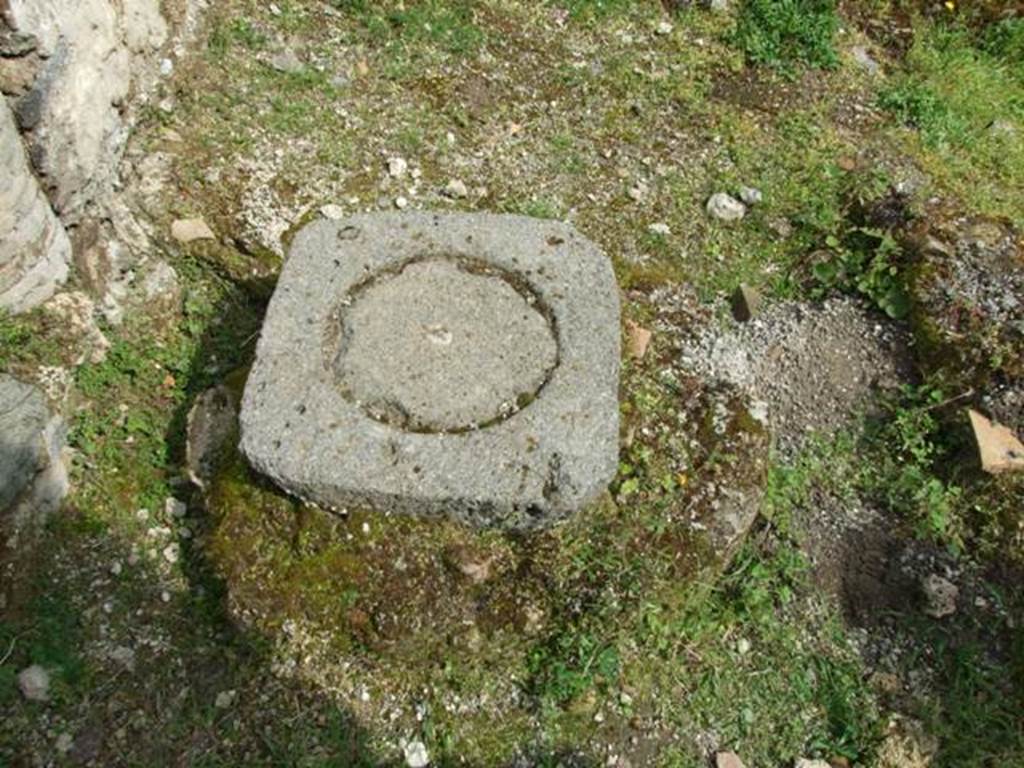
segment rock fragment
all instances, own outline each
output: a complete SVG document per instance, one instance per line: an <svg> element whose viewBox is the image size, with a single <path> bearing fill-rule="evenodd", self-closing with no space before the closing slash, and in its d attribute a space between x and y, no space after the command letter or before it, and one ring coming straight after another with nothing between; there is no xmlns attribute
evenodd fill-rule
<svg viewBox="0 0 1024 768"><path fill-rule="evenodd" d="M747 210L746 205L737 200L727 193L720 192L711 196L707 203L706 209L708 214L713 218L723 221L730 222L742 219L746 214Z"/></svg>
<svg viewBox="0 0 1024 768"><path fill-rule="evenodd" d="M342 206L335 204L324 204L319 210L320 214L325 218L331 220L339 220L344 217L345 211Z"/></svg>
<svg viewBox="0 0 1024 768"><path fill-rule="evenodd" d="M388 169L388 174L393 178L401 178L405 176L408 169L408 163L404 158L396 156L388 159L387 165Z"/></svg>
<svg viewBox="0 0 1024 768"><path fill-rule="evenodd" d="M650 342L652 338L652 332L636 323L632 321L627 321L627 349L630 355L633 359L640 360L645 356Z"/></svg>
<svg viewBox="0 0 1024 768"><path fill-rule="evenodd" d="M50 677L48 672L38 664L34 664L20 671L17 680L19 690L26 700L37 702L44 702L49 700Z"/></svg>
<svg viewBox="0 0 1024 768"><path fill-rule="evenodd" d="M211 240L215 239L215 234L202 218L198 218L175 220L171 226L171 236L180 243L185 244L199 240Z"/></svg>
<svg viewBox="0 0 1024 768"><path fill-rule="evenodd" d="M279 72L287 74L294 74L299 72L303 69L304 64L294 51L290 49L286 49L273 55L269 61L270 67Z"/></svg>
<svg viewBox="0 0 1024 768"><path fill-rule="evenodd" d="M922 581L921 587L926 600L925 613L934 618L943 618L956 612L959 590L957 586L947 579L937 574L931 574Z"/></svg>
<svg viewBox="0 0 1024 768"><path fill-rule="evenodd" d="M409 742L405 745L404 752L405 761L408 768L426 768L430 763L429 754L423 742L418 740L414 740Z"/></svg>
<svg viewBox="0 0 1024 768"><path fill-rule="evenodd" d="M745 765L739 756L733 752L726 751L724 752L718 752L715 756L715 768L745 768Z"/></svg>
<svg viewBox="0 0 1024 768"><path fill-rule="evenodd" d="M977 411L969 408L968 412L979 453L982 469L991 475L1024 470L1024 446L1009 428L993 422Z"/></svg>
<svg viewBox="0 0 1024 768"><path fill-rule="evenodd" d="M760 204L763 200L763 194L760 189L743 185L740 189L739 193L741 201L748 206L752 206Z"/></svg>
<svg viewBox="0 0 1024 768"><path fill-rule="evenodd" d="M742 282L733 293L730 301L733 317L739 322L749 322L759 311L763 300L759 291L755 288Z"/></svg>
<svg viewBox="0 0 1024 768"><path fill-rule="evenodd" d="M448 198L459 199L466 198L468 195L468 189L464 182L458 179L451 179L445 187L444 193Z"/></svg>
<svg viewBox="0 0 1024 768"><path fill-rule="evenodd" d="M200 488L204 488L211 479L228 451L230 439L237 433L237 409L231 393L224 386L217 386L202 393L188 413L187 423L186 462L190 479Z"/></svg>
<svg viewBox="0 0 1024 768"><path fill-rule="evenodd" d="M855 62L866 72L872 76L879 74L881 68L879 64L870 54L865 46L856 46L850 51Z"/></svg>

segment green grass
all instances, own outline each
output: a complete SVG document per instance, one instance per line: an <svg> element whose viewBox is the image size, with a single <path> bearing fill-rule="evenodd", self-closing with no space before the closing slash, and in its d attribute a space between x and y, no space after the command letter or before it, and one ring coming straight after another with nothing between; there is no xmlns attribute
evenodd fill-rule
<svg viewBox="0 0 1024 768"><path fill-rule="evenodd" d="M750 63L770 66L786 74L794 74L798 65L832 69L838 65L838 58L833 41L839 24L835 0L743 0L735 29L730 39L744 52Z"/></svg>
<svg viewBox="0 0 1024 768"><path fill-rule="evenodd" d="M907 70L882 88L878 102L902 125L914 132L908 136L910 149L919 157L926 171L933 176L935 186L960 198L974 213L1008 217L1019 225L1024 221L1024 79L1021 75L1019 22L996 26L980 48L968 31L956 28L924 27L919 30L907 59Z"/></svg>

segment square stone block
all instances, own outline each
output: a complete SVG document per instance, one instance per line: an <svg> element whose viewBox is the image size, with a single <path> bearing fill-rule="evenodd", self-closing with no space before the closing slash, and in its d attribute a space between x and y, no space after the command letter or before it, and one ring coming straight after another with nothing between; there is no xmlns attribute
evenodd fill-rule
<svg viewBox="0 0 1024 768"><path fill-rule="evenodd" d="M311 223L296 235L267 313L241 409L241 448L253 466L291 493L332 510L364 505L386 512L448 516L472 524L518 529L550 525L597 498L615 474L618 458L619 297L610 261L568 224L517 216L477 214L390 213Z"/></svg>

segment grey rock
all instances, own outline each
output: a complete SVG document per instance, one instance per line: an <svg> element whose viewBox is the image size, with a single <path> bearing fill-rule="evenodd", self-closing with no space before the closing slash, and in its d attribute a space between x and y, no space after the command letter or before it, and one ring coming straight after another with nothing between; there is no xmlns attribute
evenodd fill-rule
<svg viewBox="0 0 1024 768"><path fill-rule="evenodd" d="M5 18L17 34L34 36L43 67L30 92L21 99L18 111L23 127L31 128L30 149L36 168L52 187L49 191L54 207L67 221L79 217L88 203L115 183L117 164L127 138L122 111L135 81L149 68L137 66L143 56L151 55L166 39L167 27L160 11L160 0L80 0L71 5L65 0L8 0Z"/></svg>
<svg viewBox="0 0 1024 768"><path fill-rule="evenodd" d="M270 58L269 63L274 70L285 73L292 74L302 71L305 65L293 50L289 49L285 49L276 53Z"/></svg>
<svg viewBox="0 0 1024 768"><path fill-rule="evenodd" d="M752 319L758 312L762 303L761 293L755 288L746 284L740 284L734 292L731 298L731 308L733 316L738 322L746 322Z"/></svg>
<svg viewBox="0 0 1024 768"><path fill-rule="evenodd" d="M48 672L38 664L34 664L20 671L17 678L18 688L26 700L38 702L45 702L49 700L50 677Z"/></svg>
<svg viewBox="0 0 1024 768"><path fill-rule="evenodd" d="M746 214L746 206L741 202L737 200L727 193L721 192L713 195L709 198L706 208L709 215L718 220L730 222L742 219Z"/></svg>
<svg viewBox="0 0 1024 768"><path fill-rule="evenodd" d="M0 521L6 522L15 534L25 526L36 522L57 509L68 488L67 473L63 458L65 427L61 418L50 413L44 394L37 388L5 374L0 374Z"/></svg>
<svg viewBox="0 0 1024 768"><path fill-rule="evenodd" d="M0 178L4 179L0 186L0 306L14 312L26 311L50 298L67 278L71 247L66 231L52 210L46 197L32 173L12 114L4 98L0 95Z"/></svg>
<svg viewBox="0 0 1024 768"><path fill-rule="evenodd" d="M219 386L209 389L200 395L189 412L187 423L186 461L190 479L200 488L205 487L219 467L237 433L237 410L234 399L227 387Z"/></svg>
<svg viewBox="0 0 1024 768"><path fill-rule="evenodd" d="M390 157L387 163L389 177L400 178L405 176L408 169L408 163L403 157Z"/></svg>
<svg viewBox="0 0 1024 768"><path fill-rule="evenodd" d="M241 448L255 467L294 494L335 510L362 504L389 512L448 516L474 524L521 529L551 524L597 498L616 471L618 448L619 301L608 258L567 224L515 216L413 214L361 215L338 222L318 220L297 234L269 308L241 408Z"/></svg>
<svg viewBox="0 0 1024 768"><path fill-rule="evenodd" d="M160 260L148 266L141 281L143 308L150 316L172 320L178 320L182 297L182 289L177 273L167 262Z"/></svg>
<svg viewBox="0 0 1024 768"><path fill-rule="evenodd" d="M730 0L705 0L707 8L716 12L726 12L730 10Z"/></svg>
<svg viewBox="0 0 1024 768"><path fill-rule="evenodd" d="M350 295L353 303L344 311L342 344L334 365L337 383L365 409L385 415L397 408L396 414L382 417L414 430L453 431L498 420L509 403L534 395L547 380L557 361L557 344L546 317L509 283L485 274L475 274L446 258L411 263L399 273ZM451 348L463 339L473 340L457 353Z"/></svg>
<svg viewBox="0 0 1024 768"><path fill-rule="evenodd" d="M763 201L763 194L759 189L747 186L745 186L740 188L739 194L742 202L748 206L753 206L759 204Z"/></svg>
<svg viewBox="0 0 1024 768"><path fill-rule="evenodd" d="M413 740L406 744L403 751L406 765L410 768L426 768L430 763L429 754L426 747L421 740Z"/></svg>
<svg viewBox="0 0 1024 768"><path fill-rule="evenodd" d="M17 33L7 29L0 29L0 56L7 57L18 57L23 56L36 50L38 42L34 35Z"/></svg>
<svg viewBox="0 0 1024 768"><path fill-rule="evenodd" d="M937 574L929 574L921 583L922 590L926 600L925 613L934 618L943 618L956 612L959 593L959 588L947 579Z"/></svg>

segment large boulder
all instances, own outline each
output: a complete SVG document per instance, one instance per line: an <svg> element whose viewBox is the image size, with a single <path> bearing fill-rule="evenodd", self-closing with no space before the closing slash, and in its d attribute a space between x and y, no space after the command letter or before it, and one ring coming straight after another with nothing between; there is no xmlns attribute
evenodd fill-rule
<svg viewBox="0 0 1024 768"><path fill-rule="evenodd" d="M54 207L66 221L74 221L91 202L112 185L127 134L121 114L140 68L136 59L161 47L167 36L167 26L160 12L160 0L126 0L116 3L109 0L7 0L5 18L16 34L34 38L37 46L33 54L40 61L32 86L18 101L16 109L21 129L27 132L31 156L37 172L46 180Z"/></svg>
<svg viewBox="0 0 1024 768"><path fill-rule="evenodd" d="M22 141L16 128L13 116L4 98L0 95L0 176L5 180L0 186L0 307L16 312L27 310L49 298L66 278L71 254L71 246L64 228L53 212L27 162Z"/></svg>
<svg viewBox="0 0 1024 768"><path fill-rule="evenodd" d="M0 526L9 545L17 541L21 533L39 522L58 508L68 489L67 469L64 461L65 425L60 417L51 413L44 394L37 388L5 374L0 374Z"/></svg>

